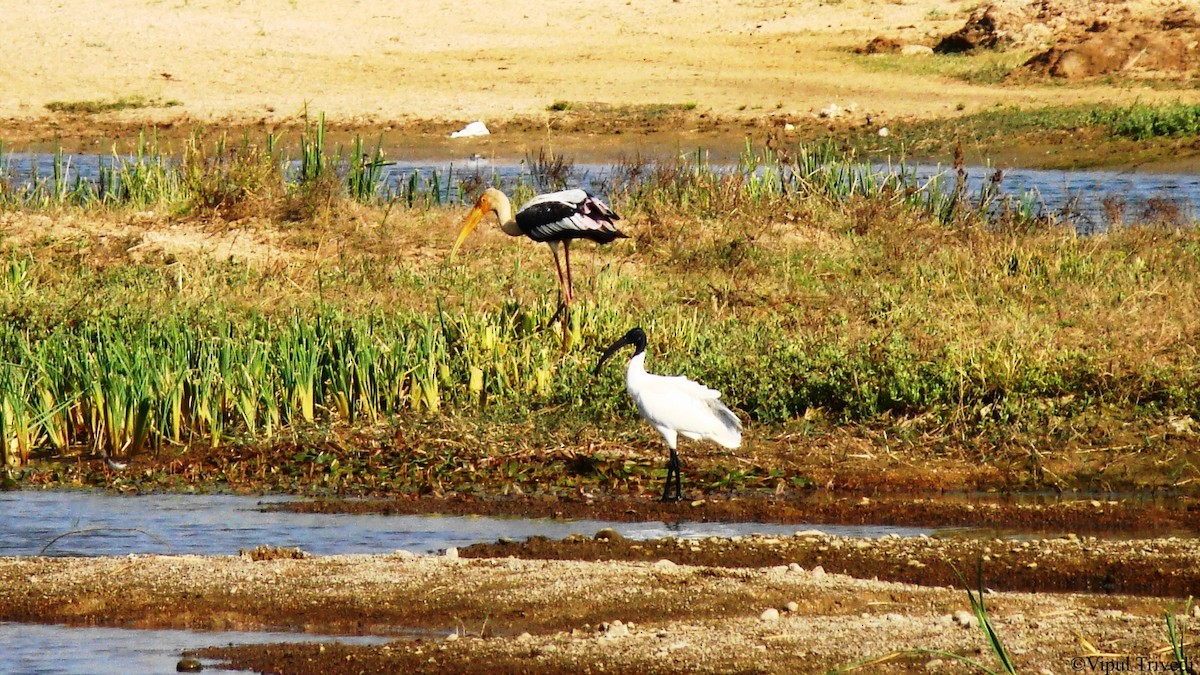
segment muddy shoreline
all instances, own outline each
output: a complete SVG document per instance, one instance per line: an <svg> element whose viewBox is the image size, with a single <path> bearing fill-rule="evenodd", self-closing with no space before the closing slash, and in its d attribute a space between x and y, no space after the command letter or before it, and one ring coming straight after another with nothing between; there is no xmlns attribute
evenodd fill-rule
<svg viewBox="0 0 1200 675"><path fill-rule="evenodd" d="M131 627L236 630L277 629L329 634L420 635L377 646L279 645L214 648L196 652L240 667L275 673L441 671L482 672L812 672L909 649L942 649L989 661L980 633L961 613L968 606L964 587L985 586L990 615L1023 672L1039 663L1062 664L1086 651L1075 635L1107 653L1155 654L1163 644L1162 613L1200 591L1200 543L1174 538L1117 542L1081 537L1019 541L912 538L857 539L804 532L795 536L634 542L604 531L595 536L474 546L455 554L422 557L404 553L296 558L292 555L192 556L135 556L88 559L50 558L0 559L0 620ZM926 666L932 657L919 653L896 657L911 667Z"/></svg>
<svg viewBox="0 0 1200 675"><path fill-rule="evenodd" d="M489 122L489 136L461 139L449 137L469 120L430 119L377 121L327 120L324 125L327 146L347 149L359 138L370 148L380 145L386 159L440 162L471 157L500 162L523 162L544 152L580 163L608 165L648 162L693 161L699 152L708 162L733 163L743 157L749 147L760 153L767 147L793 148L802 144L831 143L866 160L950 165L960 148L968 165L1039 169L1108 169L1144 172L1187 173L1200 169L1200 140L1167 137L1134 141L1113 137L1101 127L1069 130L1046 129L1014 133L1007 130L961 127L945 119L946 130L931 137L928 129L906 137L907 124L922 125L919 119L893 121L888 138L879 137L880 124L859 119L825 120L806 115L722 116L714 113L690 111L651 115L638 113L558 114L516 117ZM188 119L154 123L97 119L91 116L66 116L5 121L0 136L5 151L90 154L135 153L148 141L157 152L180 155L193 142L201 147L226 139L259 144L273 138L285 148L295 148L303 135L315 133L317 119L269 122L232 118L209 122Z"/></svg>

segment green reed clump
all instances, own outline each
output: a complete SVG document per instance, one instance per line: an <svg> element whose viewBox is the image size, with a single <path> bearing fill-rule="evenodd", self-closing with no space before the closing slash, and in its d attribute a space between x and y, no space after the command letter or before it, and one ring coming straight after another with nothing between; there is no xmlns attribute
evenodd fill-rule
<svg viewBox="0 0 1200 675"><path fill-rule="evenodd" d="M708 220L721 219L733 213L768 219L804 210L816 201L841 207L868 204L879 214L904 209L933 218L941 224L1002 224L1006 227L1043 227L1049 222L1032 196L1009 197L998 190L1002 175L998 172L973 195L968 193L960 154L952 171L923 180L908 166L879 166L840 149L831 143L802 143L788 148L775 141L760 150L748 144L734 168L713 167L699 151L692 159L649 165L635 161L617 166L614 172L612 192L623 207L644 213L654 224L670 216L682 214ZM673 233L655 232L660 239Z"/></svg>
<svg viewBox="0 0 1200 675"><path fill-rule="evenodd" d="M246 137L233 144L223 135L210 144L195 135L187 142L180 166L184 191L189 196L190 208L215 212L234 218L266 207L270 201L281 196L285 185L283 170L284 159L277 154L277 136L268 133L264 146L259 146Z"/></svg>
<svg viewBox="0 0 1200 675"><path fill-rule="evenodd" d="M161 318L107 315L70 325L61 324L40 335L9 325L0 332L0 378L4 384L0 413L0 438L14 451L5 455L9 463L23 463L42 442L55 447L83 446L113 454L135 454L165 444L206 442L217 445L234 436L265 440L286 427L320 422L361 423L406 410L440 413L448 405L463 407L502 401L548 401L558 394L554 376L561 364L558 352L526 322L512 320L521 310L493 314L429 316L318 312L314 317L245 315L235 322L185 314ZM473 367L486 374L480 391L472 392L469 385ZM538 317L544 324L549 312L538 309Z"/></svg>
<svg viewBox="0 0 1200 675"><path fill-rule="evenodd" d="M1103 108L1092 111L1089 119L1093 124L1107 126L1115 135L1140 140L1168 136L1194 136L1200 134L1200 105L1177 102L1172 104L1156 105L1137 103L1129 106Z"/></svg>
<svg viewBox="0 0 1200 675"><path fill-rule="evenodd" d="M122 153L114 149L110 155L98 157L99 167L96 180L84 180L61 149L56 150L48 172L30 158L28 166L0 152L0 208L33 209L70 206L87 207L98 205L139 208L164 207L170 212L211 211L232 217L265 213L280 205L282 211L301 218L309 217L321 206L342 198L370 205L393 197L381 185L385 162L381 139L370 152L361 138L355 137L345 158L342 148L327 148L325 119L322 114L313 125L306 127L299 140L298 159L293 160L282 152L278 136L269 132L259 144L246 136L234 144L222 135L210 141L199 131L186 141L181 153L161 144L153 134L140 133L132 153ZM441 203L444 185L427 191L437 196L433 203ZM426 189L414 189L410 199L426 196ZM22 168L27 177L16 177Z"/></svg>

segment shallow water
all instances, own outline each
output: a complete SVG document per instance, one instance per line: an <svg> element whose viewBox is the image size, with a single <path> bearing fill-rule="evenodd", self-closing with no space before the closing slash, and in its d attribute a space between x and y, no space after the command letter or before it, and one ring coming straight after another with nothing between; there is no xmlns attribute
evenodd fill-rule
<svg viewBox="0 0 1200 675"><path fill-rule="evenodd" d="M590 534L610 526L630 538L725 536L754 533L789 534L805 527L742 523L613 523L594 521L417 515L304 514L263 510L264 506L289 500L285 497L252 497L232 495L183 495L175 494L124 496L98 491L59 490L0 492L0 556L89 556L143 554L231 554L260 545L296 547L313 554L385 553L399 550L426 553L507 537L520 540L535 535L562 538L574 533ZM0 623L0 644L6 645L0 664L0 675L173 673L183 650L225 644L269 643L311 640L382 641L378 638L325 638L305 634L135 630ZM820 526L823 531L852 536L878 537L893 534L912 537L929 531L916 528Z"/></svg>
<svg viewBox="0 0 1200 675"><path fill-rule="evenodd" d="M173 494L125 496L95 491L17 491L0 493L0 556L91 556L159 553L213 555L232 554L261 545L298 548L313 554L389 553L400 549L422 554L506 538L521 540L537 535L559 539L575 533L589 535L610 527L630 538L730 536L750 534L791 534L807 526L752 523L622 523L587 520L578 521L470 516L310 514L263 510L262 506L287 501L288 497L253 497L233 495L187 495ZM915 536L932 533L930 529L883 526L819 526L824 533L877 538L888 535Z"/></svg>
<svg viewBox="0 0 1200 675"><path fill-rule="evenodd" d="M210 632L171 630L140 630L94 627L74 627L0 622L0 643L5 647L0 663L0 675L164 675L175 672L183 650L225 645L321 641L360 644L376 644L387 642L389 638L371 637L324 636L292 633L264 632ZM207 671L216 662L201 660ZM249 672L222 670L221 673Z"/></svg>

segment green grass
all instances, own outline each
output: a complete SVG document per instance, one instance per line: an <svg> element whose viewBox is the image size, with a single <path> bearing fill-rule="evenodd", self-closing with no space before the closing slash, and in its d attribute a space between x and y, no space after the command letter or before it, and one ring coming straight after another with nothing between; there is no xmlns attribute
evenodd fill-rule
<svg viewBox="0 0 1200 675"><path fill-rule="evenodd" d="M71 101L55 101L45 104L45 108L50 111L68 114L95 114L132 109L159 108L167 108L179 106L183 104L175 99L165 100L134 95L111 99Z"/></svg>
<svg viewBox="0 0 1200 675"><path fill-rule="evenodd" d="M1069 157L1072 164L1091 165L1104 158L1120 157L1139 149L1138 145L1151 141L1169 142L1178 138L1191 138L1200 135L1200 105L1177 103L1152 105L1139 103L1127 106L1099 106L1093 105L1059 106L1031 109L1012 107L991 109L953 118L929 120L912 123L897 123L890 126L891 135L885 140L870 134L856 143L872 154L890 153L899 156L943 154L951 152L956 147L1028 147L1049 138L1065 145L1059 154ZM1109 153L1088 152L1098 145L1110 147Z"/></svg>
<svg viewBox="0 0 1200 675"><path fill-rule="evenodd" d="M1200 105L1175 103L1156 106L1137 104L1126 107L1104 108L1094 111L1091 116L1092 123L1105 126L1113 133L1119 136L1140 140L1160 137L1193 136L1200 134Z"/></svg>
<svg viewBox="0 0 1200 675"><path fill-rule="evenodd" d="M855 61L871 71L929 77L949 78L973 84L990 85L1002 83L1006 77L1027 60L1032 54L1021 51L1006 51L980 50L976 53L947 55L909 56L897 54L877 54L855 57Z"/></svg>

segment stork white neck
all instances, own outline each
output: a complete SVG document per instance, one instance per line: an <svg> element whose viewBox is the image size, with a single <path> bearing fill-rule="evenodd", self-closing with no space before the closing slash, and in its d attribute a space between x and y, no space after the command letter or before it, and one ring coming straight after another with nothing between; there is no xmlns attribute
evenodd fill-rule
<svg viewBox="0 0 1200 675"><path fill-rule="evenodd" d="M485 192L488 204L497 217L499 225L502 231L511 236L519 236L523 234L516 222L511 203L508 197L498 189L488 188Z"/></svg>

